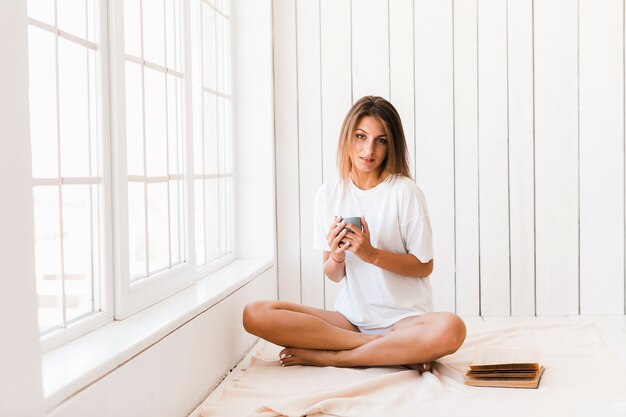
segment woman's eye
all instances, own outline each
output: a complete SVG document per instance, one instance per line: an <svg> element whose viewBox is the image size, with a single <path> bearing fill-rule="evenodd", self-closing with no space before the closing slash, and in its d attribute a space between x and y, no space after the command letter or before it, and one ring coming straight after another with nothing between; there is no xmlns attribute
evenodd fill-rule
<svg viewBox="0 0 626 417"><path fill-rule="evenodd" d="M365 135L361 134L356 134L356 138L359 139L365 139Z"/></svg>
<svg viewBox="0 0 626 417"><path fill-rule="evenodd" d="M383 138L379 138L378 141L379 143L383 144L387 144L387 139Z"/></svg>

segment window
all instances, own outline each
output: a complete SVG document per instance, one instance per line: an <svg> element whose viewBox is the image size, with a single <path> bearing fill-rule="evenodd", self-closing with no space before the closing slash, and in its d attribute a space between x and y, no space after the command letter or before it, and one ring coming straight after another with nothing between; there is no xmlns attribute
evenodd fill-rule
<svg viewBox="0 0 626 417"><path fill-rule="evenodd" d="M29 55L31 134L37 292L39 297L39 327L43 335L64 328L95 312L106 309L101 294L103 289L102 274L103 178L101 96L99 91L101 59L98 48L98 23L93 2L30 2L28 6L29 17Z"/></svg>
<svg viewBox="0 0 626 417"><path fill-rule="evenodd" d="M63 1L29 0L30 103L37 289L39 298L39 321L42 336L60 332L62 341L115 318L124 318L192 284L196 278L233 259L232 216L233 184L231 122L229 1L137 0L83 0ZM74 326L83 329L73 333L66 331Z"/></svg>
<svg viewBox="0 0 626 417"><path fill-rule="evenodd" d="M200 39L201 63L202 69L198 88L200 93L199 106L201 113L198 118L201 122L199 128L201 134L195 136L194 146L195 152L194 164L195 212L196 259L199 265L209 265L232 253L232 166L230 120L231 99L230 82L230 26L228 2L212 2L205 0L199 2L197 34Z"/></svg>

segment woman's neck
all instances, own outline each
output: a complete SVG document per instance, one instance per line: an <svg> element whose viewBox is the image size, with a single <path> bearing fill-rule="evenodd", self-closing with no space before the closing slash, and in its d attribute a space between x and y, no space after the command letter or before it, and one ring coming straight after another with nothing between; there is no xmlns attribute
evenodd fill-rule
<svg viewBox="0 0 626 417"><path fill-rule="evenodd" d="M383 171L379 172L365 173L360 173L353 170L350 174L353 183L359 188L363 190L366 190L374 188L385 180L389 174Z"/></svg>

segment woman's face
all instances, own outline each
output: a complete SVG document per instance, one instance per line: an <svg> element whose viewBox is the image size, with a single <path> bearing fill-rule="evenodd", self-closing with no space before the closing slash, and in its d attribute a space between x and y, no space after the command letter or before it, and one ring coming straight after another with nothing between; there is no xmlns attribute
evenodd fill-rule
<svg viewBox="0 0 626 417"><path fill-rule="evenodd" d="M364 116L358 123L354 132L352 140L353 145L352 150L352 155L353 167L361 173L378 173L379 174L388 152L388 139L382 124L377 118L370 116Z"/></svg>

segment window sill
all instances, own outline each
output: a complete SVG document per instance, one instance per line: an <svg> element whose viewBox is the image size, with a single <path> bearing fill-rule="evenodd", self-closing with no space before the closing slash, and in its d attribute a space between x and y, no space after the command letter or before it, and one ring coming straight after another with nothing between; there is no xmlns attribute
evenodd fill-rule
<svg viewBox="0 0 626 417"><path fill-rule="evenodd" d="M196 284L122 321L115 321L42 355L42 379L45 409L49 411L73 395L117 368L132 358L245 285L272 266L272 260L264 259L239 259L202 279L198 280Z"/></svg>

